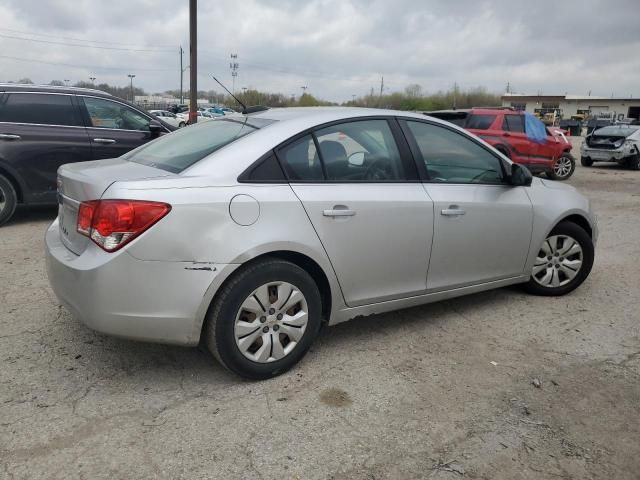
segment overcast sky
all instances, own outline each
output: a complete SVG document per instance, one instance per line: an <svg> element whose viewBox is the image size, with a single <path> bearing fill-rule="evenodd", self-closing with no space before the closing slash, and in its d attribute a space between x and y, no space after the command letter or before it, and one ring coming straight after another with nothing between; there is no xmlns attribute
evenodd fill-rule
<svg viewBox="0 0 640 480"><path fill-rule="evenodd" d="M403 90L408 84L419 83L427 93L449 88L456 82L463 88L483 86L494 92L504 92L507 81L516 93L579 94L640 96L640 0L484 1L368 0L199 0L198 16L199 66L198 89L217 89L209 73L230 84L229 55L237 52L240 66L235 89L246 87L298 95L305 84L314 95L339 102L380 87L380 76L384 76L385 91ZM128 85L127 73L136 74L135 84L152 93L180 87L179 46L185 47L184 65L188 65L188 0L2 0L0 7L0 82L29 76L35 83L47 83L54 79L87 80L91 76L115 85ZM183 78L188 86L188 70Z"/></svg>

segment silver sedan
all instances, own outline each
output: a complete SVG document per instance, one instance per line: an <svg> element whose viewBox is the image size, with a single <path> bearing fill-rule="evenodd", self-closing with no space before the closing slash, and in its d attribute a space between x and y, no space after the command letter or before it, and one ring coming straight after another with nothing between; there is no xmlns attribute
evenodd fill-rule
<svg viewBox="0 0 640 480"><path fill-rule="evenodd" d="M60 301L89 327L105 333L138 340L194 345L202 341L225 367L247 378L267 378L286 371L304 356L323 323L334 324L356 317L385 312L519 283L529 292L540 295L564 295L583 283L593 265L597 226L588 200L568 185L535 178L476 137L448 123L420 115L393 111L344 108L293 108L267 111L199 124L162 137L116 159L65 165L58 171L59 215L45 234L49 280Z"/></svg>

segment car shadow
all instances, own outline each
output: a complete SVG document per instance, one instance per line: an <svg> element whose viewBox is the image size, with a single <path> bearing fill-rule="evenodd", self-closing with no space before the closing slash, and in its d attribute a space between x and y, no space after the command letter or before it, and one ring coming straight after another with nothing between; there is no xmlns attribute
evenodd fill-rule
<svg viewBox="0 0 640 480"><path fill-rule="evenodd" d="M57 217L57 205L41 205L33 206L19 205L11 219L4 225L18 225L30 222L46 221L51 222Z"/></svg>

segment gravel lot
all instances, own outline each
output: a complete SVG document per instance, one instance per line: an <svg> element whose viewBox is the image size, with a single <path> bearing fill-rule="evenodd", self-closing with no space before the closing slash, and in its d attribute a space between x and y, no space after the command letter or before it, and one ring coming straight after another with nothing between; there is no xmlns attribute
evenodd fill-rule
<svg viewBox="0 0 640 480"><path fill-rule="evenodd" d="M640 289L640 173L613 166L579 167L570 181L592 199L599 215L600 235L593 272L587 282L570 296L554 299L526 296L515 287L359 320L325 329L311 351L296 369L271 381L247 382L227 373L204 351L122 341L91 332L60 307L48 286L43 259L43 234L56 212L51 209L20 210L12 222L0 230L0 450L0 478L96 479L145 478L382 479L426 478L537 479L636 479L640 477Z"/></svg>

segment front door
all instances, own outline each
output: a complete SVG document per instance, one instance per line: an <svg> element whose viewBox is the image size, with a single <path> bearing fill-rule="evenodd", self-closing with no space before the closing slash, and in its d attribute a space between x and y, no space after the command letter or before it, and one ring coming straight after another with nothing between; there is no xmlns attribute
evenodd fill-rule
<svg viewBox="0 0 640 480"><path fill-rule="evenodd" d="M84 115L92 150L92 159L116 158L152 139L152 135L149 128L151 118L126 105L115 100L88 96L79 96Z"/></svg>
<svg viewBox="0 0 640 480"><path fill-rule="evenodd" d="M407 131L413 138L425 167L429 180L423 185L434 203L434 235L427 284L429 290L440 290L481 283L517 276L523 273L532 233L533 209L524 187L514 187L506 183L502 161L488 149L469 137L444 126L421 122L406 121Z"/></svg>
<svg viewBox="0 0 640 480"><path fill-rule="evenodd" d="M292 188L302 203L329 257L340 284L347 305L356 306L419 294L426 290L426 278L432 238L433 218L433 204L415 175L408 173L411 159L401 155L387 120L375 119L349 122L321 129L294 142L279 150L278 155L290 179Z"/></svg>

